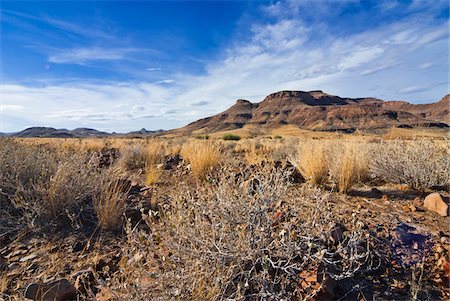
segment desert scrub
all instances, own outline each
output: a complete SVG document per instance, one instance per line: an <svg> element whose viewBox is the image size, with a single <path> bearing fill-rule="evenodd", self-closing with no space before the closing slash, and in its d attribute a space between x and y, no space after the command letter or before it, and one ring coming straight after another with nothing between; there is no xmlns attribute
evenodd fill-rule
<svg viewBox="0 0 450 301"><path fill-rule="evenodd" d="M192 171L196 177L202 180L206 179L207 173L213 168L218 165L222 157L222 152L221 147L217 144L211 141L189 141L182 146L181 152L181 156L188 161L191 166Z"/></svg>
<svg viewBox="0 0 450 301"><path fill-rule="evenodd" d="M64 216L76 213L82 204L88 202L100 174L87 164L88 156L84 153L75 154L58 152L42 146L22 145L10 140L4 140L0 147L1 166L0 171L0 182L2 194L17 208L21 210L30 226L36 226L52 220L58 222L64 221Z"/></svg>
<svg viewBox="0 0 450 301"><path fill-rule="evenodd" d="M224 140L232 140L236 141L241 139L241 137L237 135L233 134L226 134L221 138Z"/></svg>
<svg viewBox="0 0 450 301"><path fill-rule="evenodd" d="M212 184L192 190L182 185L174 194L173 208L168 216L167 227L172 232L166 236L173 255L168 259L167 268L160 278L162 284L167 286L166 292L177 291L180 300L262 300L295 299L304 300L318 291L313 288L300 286L303 280L316 272L321 265L336 272L329 275L338 280L353 277L372 268L366 263L370 261L372 255L362 224L356 220L349 228L348 233L336 249L331 248L322 237L328 237L338 222L328 206L328 199L330 195L317 189L300 191L301 195L292 195L289 191L288 175L280 171L268 167L255 172L249 177L236 175L225 167L215 178Z"/></svg>
<svg viewBox="0 0 450 301"><path fill-rule="evenodd" d="M327 154L327 158L330 168L329 174L332 181L336 184L337 188L340 193L346 193L351 189L353 185L360 181L363 181L367 176L368 171L367 160L367 148L365 144L356 142L344 142L342 143L330 143Z"/></svg>
<svg viewBox="0 0 450 301"><path fill-rule="evenodd" d="M127 181L122 181L119 179L115 179L107 175L100 183L100 188L93 196L93 202L99 225L104 230L114 230L120 228L123 224L124 206L129 189Z"/></svg>
<svg viewBox="0 0 450 301"><path fill-rule="evenodd" d="M434 187L449 185L449 165L448 146L447 142L439 145L439 142L427 139L416 139L418 140L408 141L398 140L381 142L374 147L370 153L371 162L370 163L370 169L374 176L378 177L386 181L399 184L406 184L412 188L418 190L425 190Z"/></svg>
<svg viewBox="0 0 450 301"><path fill-rule="evenodd" d="M121 152L121 156L118 162L120 168L125 171L133 171L145 168L147 160L147 151L146 147L140 144L135 144L133 145L126 145Z"/></svg>
<svg viewBox="0 0 450 301"><path fill-rule="evenodd" d="M310 140L305 142L299 146L297 154L290 157L290 161L300 172L305 179L314 185L319 185L326 181L328 174L329 168L325 152L325 142L321 141Z"/></svg>

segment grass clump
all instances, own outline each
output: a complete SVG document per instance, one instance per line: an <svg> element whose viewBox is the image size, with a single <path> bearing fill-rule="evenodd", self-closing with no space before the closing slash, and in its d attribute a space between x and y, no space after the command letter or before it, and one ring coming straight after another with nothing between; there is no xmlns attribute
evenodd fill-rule
<svg viewBox="0 0 450 301"><path fill-rule="evenodd" d="M237 141L241 139L242 138L238 135L232 134L227 134L223 135L222 139L224 140L228 140Z"/></svg>
<svg viewBox="0 0 450 301"><path fill-rule="evenodd" d="M202 180L206 179L207 172L219 164L222 156L221 148L216 144L212 142L208 141L190 141L182 146L181 153L182 157L186 159L190 163L192 171L198 178Z"/></svg>
<svg viewBox="0 0 450 301"><path fill-rule="evenodd" d="M93 196L93 202L99 225L104 230L115 230L121 227L123 223L124 206L129 188L126 182L117 179L113 180L106 179L102 181L100 189Z"/></svg>
<svg viewBox="0 0 450 301"><path fill-rule="evenodd" d="M330 170L330 176L333 182L336 183L339 193L346 193L351 189L353 185L362 180L367 176L368 170L366 159L366 152L362 144L352 142L348 142L332 147L329 154Z"/></svg>
<svg viewBox="0 0 450 301"><path fill-rule="evenodd" d="M291 156L290 162L297 168L305 179L314 185L319 185L325 182L327 178L329 169L328 164L326 158L325 151L324 142L320 141L314 141L312 140L299 147L297 155Z"/></svg>

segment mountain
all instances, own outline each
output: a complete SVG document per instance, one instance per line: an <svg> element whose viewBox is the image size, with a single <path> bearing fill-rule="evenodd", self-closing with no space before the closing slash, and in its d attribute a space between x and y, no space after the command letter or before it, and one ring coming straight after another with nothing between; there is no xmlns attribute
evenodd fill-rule
<svg viewBox="0 0 450 301"><path fill-rule="evenodd" d="M57 129L50 127L31 127L22 131L13 133L0 133L0 137L9 137L32 138L83 138L106 137L136 137L136 138L149 136L156 135L163 132L163 130L149 131L145 129L140 130L122 134L116 133L110 133L99 131L94 129L86 128L77 128L73 130L63 129Z"/></svg>
<svg viewBox="0 0 450 301"><path fill-rule="evenodd" d="M54 138L52 137L61 138L74 138L95 137L105 137L110 135L110 134L92 129L86 128L78 128L73 130L61 129L57 129L50 127L31 127L22 131L12 134L11 136L24 138L31 137Z"/></svg>
<svg viewBox="0 0 450 301"><path fill-rule="evenodd" d="M171 132L184 135L195 133L211 133L239 129L245 126L255 126L262 129L272 129L287 125L293 125L301 129L323 131L340 131L351 132L357 129L376 129L396 127L448 127L449 119L450 95L446 96L436 103L428 104L413 104L403 101L385 101L375 98L345 98L328 94L319 90L306 92L302 91L281 91L268 95L261 103L252 103L248 100L238 99L234 105L222 113L193 122L184 127Z"/></svg>
<svg viewBox="0 0 450 301"><path fill-rule="evenodd" d="M164 131L160 129L161 130L149 131L144 128L138 131L133 131L126 134L124 135L131 137L140 137L151 136L164 132Z"/></svg>

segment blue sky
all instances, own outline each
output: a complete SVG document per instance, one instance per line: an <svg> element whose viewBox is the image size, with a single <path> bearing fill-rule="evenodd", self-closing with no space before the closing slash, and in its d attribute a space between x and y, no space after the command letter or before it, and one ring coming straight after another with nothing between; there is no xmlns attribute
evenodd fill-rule
<svg viewBox="0 0 450 301"><path fill-rule="evenodd" d="M58 128L92 127L101 130L123 132L139 129L171 129L219 112L229 107L240 97L259 103L267 94L281 90L322 90L330 94L353 97L372 96L387 100L406 100L416 104L437 101L448 93L449 73L449 10L448 1L432 0L401 1L315 0L290 0L284 1L1 1L0 132L16 131L31 126L50 126Z"/></svg>

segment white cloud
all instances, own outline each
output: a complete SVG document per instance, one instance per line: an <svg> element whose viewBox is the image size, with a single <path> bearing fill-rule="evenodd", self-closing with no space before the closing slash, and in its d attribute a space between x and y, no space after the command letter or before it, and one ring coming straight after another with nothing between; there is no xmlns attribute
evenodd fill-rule
<svg viewBox="0 0 450 301"><path fill-rule="evenodd" d="M52 63L65 64L83 64L90 61L120 60L125 59L127 54L138 50L131 48L126 48L110 49L94 47L92 48L87 48L67 49L61 50L57 53L49 56L48 61Z"/></svg>
<svg viewBox="0 0 450 301"><path fill-rule="evenodd" d="M0 112L7 111L20 111L24 109L25 108L21 105L11 104L0 104Z"/></svg>

